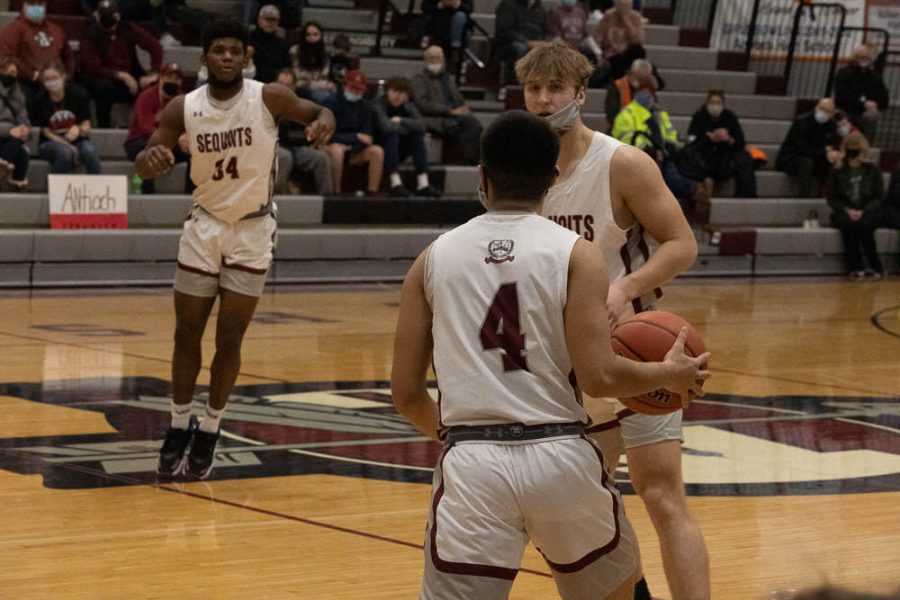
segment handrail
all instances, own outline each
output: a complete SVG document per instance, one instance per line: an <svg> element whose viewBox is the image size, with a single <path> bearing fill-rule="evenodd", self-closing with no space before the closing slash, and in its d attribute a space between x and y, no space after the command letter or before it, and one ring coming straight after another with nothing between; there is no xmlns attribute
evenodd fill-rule
<svg viewBox="0 0 900 600"><path fill-rule="evenodd" d="M375 46L372 51L372 56L380 56L381 54L382 39L384 31L384 22L389 8L395 13L399 13L401 12L391 0L380 0L379 5L379 11L376 32ZM411 7L413 4L414 0L411 0Z"/></svg>

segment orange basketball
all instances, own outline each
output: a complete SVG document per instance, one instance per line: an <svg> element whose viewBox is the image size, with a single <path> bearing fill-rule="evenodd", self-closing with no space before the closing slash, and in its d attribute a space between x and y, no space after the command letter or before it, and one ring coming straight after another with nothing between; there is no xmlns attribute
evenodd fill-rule
<svg viewBox="0 0 900 600"><path fill-rule="evenodd" d="M645 362L662 362L674 343L682 326L688 328L685 346L686 355L697 356L707 351L699 334L691 324L682 318L670 312L654 310L640 313L616 326L612 333L612 346L615 353L634 360ZM636 397L619 399L625 406L638 413L658 415L670 413L680 409L682 404L680 395L665 389L661 389Z"/></svg>

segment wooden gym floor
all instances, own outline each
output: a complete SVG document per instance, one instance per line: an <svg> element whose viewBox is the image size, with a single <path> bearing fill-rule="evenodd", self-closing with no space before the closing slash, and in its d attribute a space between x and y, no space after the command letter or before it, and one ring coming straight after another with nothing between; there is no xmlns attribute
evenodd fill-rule
<svg viewBox="0 0 900 600"><path fill-rule="evenodd" d="M208 482L158 484L153 473L157 449L168 421L168 391L173 317L169 289L71 290L3 293L0 310L0 598L151 598L392 599L417 597L422 569L422 543L435 445L418 436L390 409L387 385L399 287L371 286L269 289L245 341L242 373L226 414L214 472ZM697 326L713 354L709 394L686 413L684 464L691 505L703 528L710 551L714 599L766 598L771 591L827 582L884 592L900 583L900 281L686 281L670 286L662 307L685 316ZM668 597L655 537L640 500L629 491L626 465L620 465L627 510L640 535L646 573L655 596ZM529 548L512 594L514 600L556 598L546 564ZM209 366L213 345L208 334L203 364Z"/></svg>

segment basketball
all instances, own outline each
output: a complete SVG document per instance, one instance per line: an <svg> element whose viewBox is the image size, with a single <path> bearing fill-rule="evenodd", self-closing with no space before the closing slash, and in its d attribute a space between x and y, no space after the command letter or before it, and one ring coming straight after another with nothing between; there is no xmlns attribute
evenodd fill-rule
<svg viewBox="0 0 900 600"><path fill-rule="evenodd" d="M685 345L686 354L693 357L703 354L706 349L701 337L694 327L686 320L672 313L654 310L640 313L616 326L611 335L612 346L615 353L627 358L643 362L661 362L673 345L682 326L688 328ZM660 389L637 397L619 399L625 406L639 413L658 415L673 412L682 407L681 395L665 389Z"/></svg>

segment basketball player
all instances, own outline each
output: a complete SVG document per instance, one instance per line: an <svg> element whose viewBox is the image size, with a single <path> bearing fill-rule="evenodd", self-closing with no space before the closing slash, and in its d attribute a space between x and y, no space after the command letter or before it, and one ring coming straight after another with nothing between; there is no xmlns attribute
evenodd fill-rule
<svg viewBox="0 0 900 600"><path fill-rule="evenodd" d="M307 137L315 148L324 145L335 127L332 112L295 96L290 90L276 83L266 84L243 78L241 72L248 63L246 27L235 20L219 20L204 29L201 62L209 70L209 82L186 96L179 96L164 108L159 127L135 162L136 171L143 179L154 178L168 171L175 161L171 149L186 131L191 153L191 178L196 185L194 205L181 238L174 287L176 323L172 370L173 386L172 423L160 452L158 474L165 476L177 475L183 467L189 477L203 479L209 475L219 434L219 424L240 367L242 339L261 295L273 253L276 226L272 194L279 118L307 124ZM201 365L201 339L216 296L220 301L216 326L216 350L211 367L209 397L203 419L198 423L190 415L195 386Z"/></svg>
<svg viewBox="0 0 900 600"><path fill-rule="evenodd" d="M527 111L545 118L560 135L559 180L549 191L541 213L581 235L602 251L611 283L607 303L610 324L652 307L662 293L660 287L691 266L697 255L696 240L678 204L665 185L658 167L646 153L586 127L579 116L586 99L585 83L591 72L590 63L579 53L555 42L534 48L516 64L517 75L523 86ZM585 404L594 424L588 431L600 444L612 473L623 450L626 454L631 482L645 504L660 541L665 572L674 600L702 600L710 597L708 557L701 530L688 510L681 470L681 411L662 416L636 415L617 402L587 399ZM635 590L636 600L650 600L645 580L641 580Z"/></svg>
<svg viewBox="0 0 900 600"><path fill-rule="evenodd" d="M438 238L416 261L404 281L394 348L392 390L396 409L426 435L444 441L445 448L435 471L428 532L422 600L495 600L508 598L527 540L531 540L547 560L562 598L569 600L630 599L633 595L637 561L633 531L623 515L621 498L605 468L599 449L583 435L587 416L581 404L579 387L592 394L631 395L659 388L699 392L698 383L710 375L699 366L707 359L685 356L683 330L663 363L636 363L613 354L605 305L607 281L601 252L576 234L538 215L543 197L555 178L559 139L545 121L523 111L510 111L494 121L482 136L479 174L489 212ZM426 391L426 379L432 355L440 392L437 404Z"/></svg>

